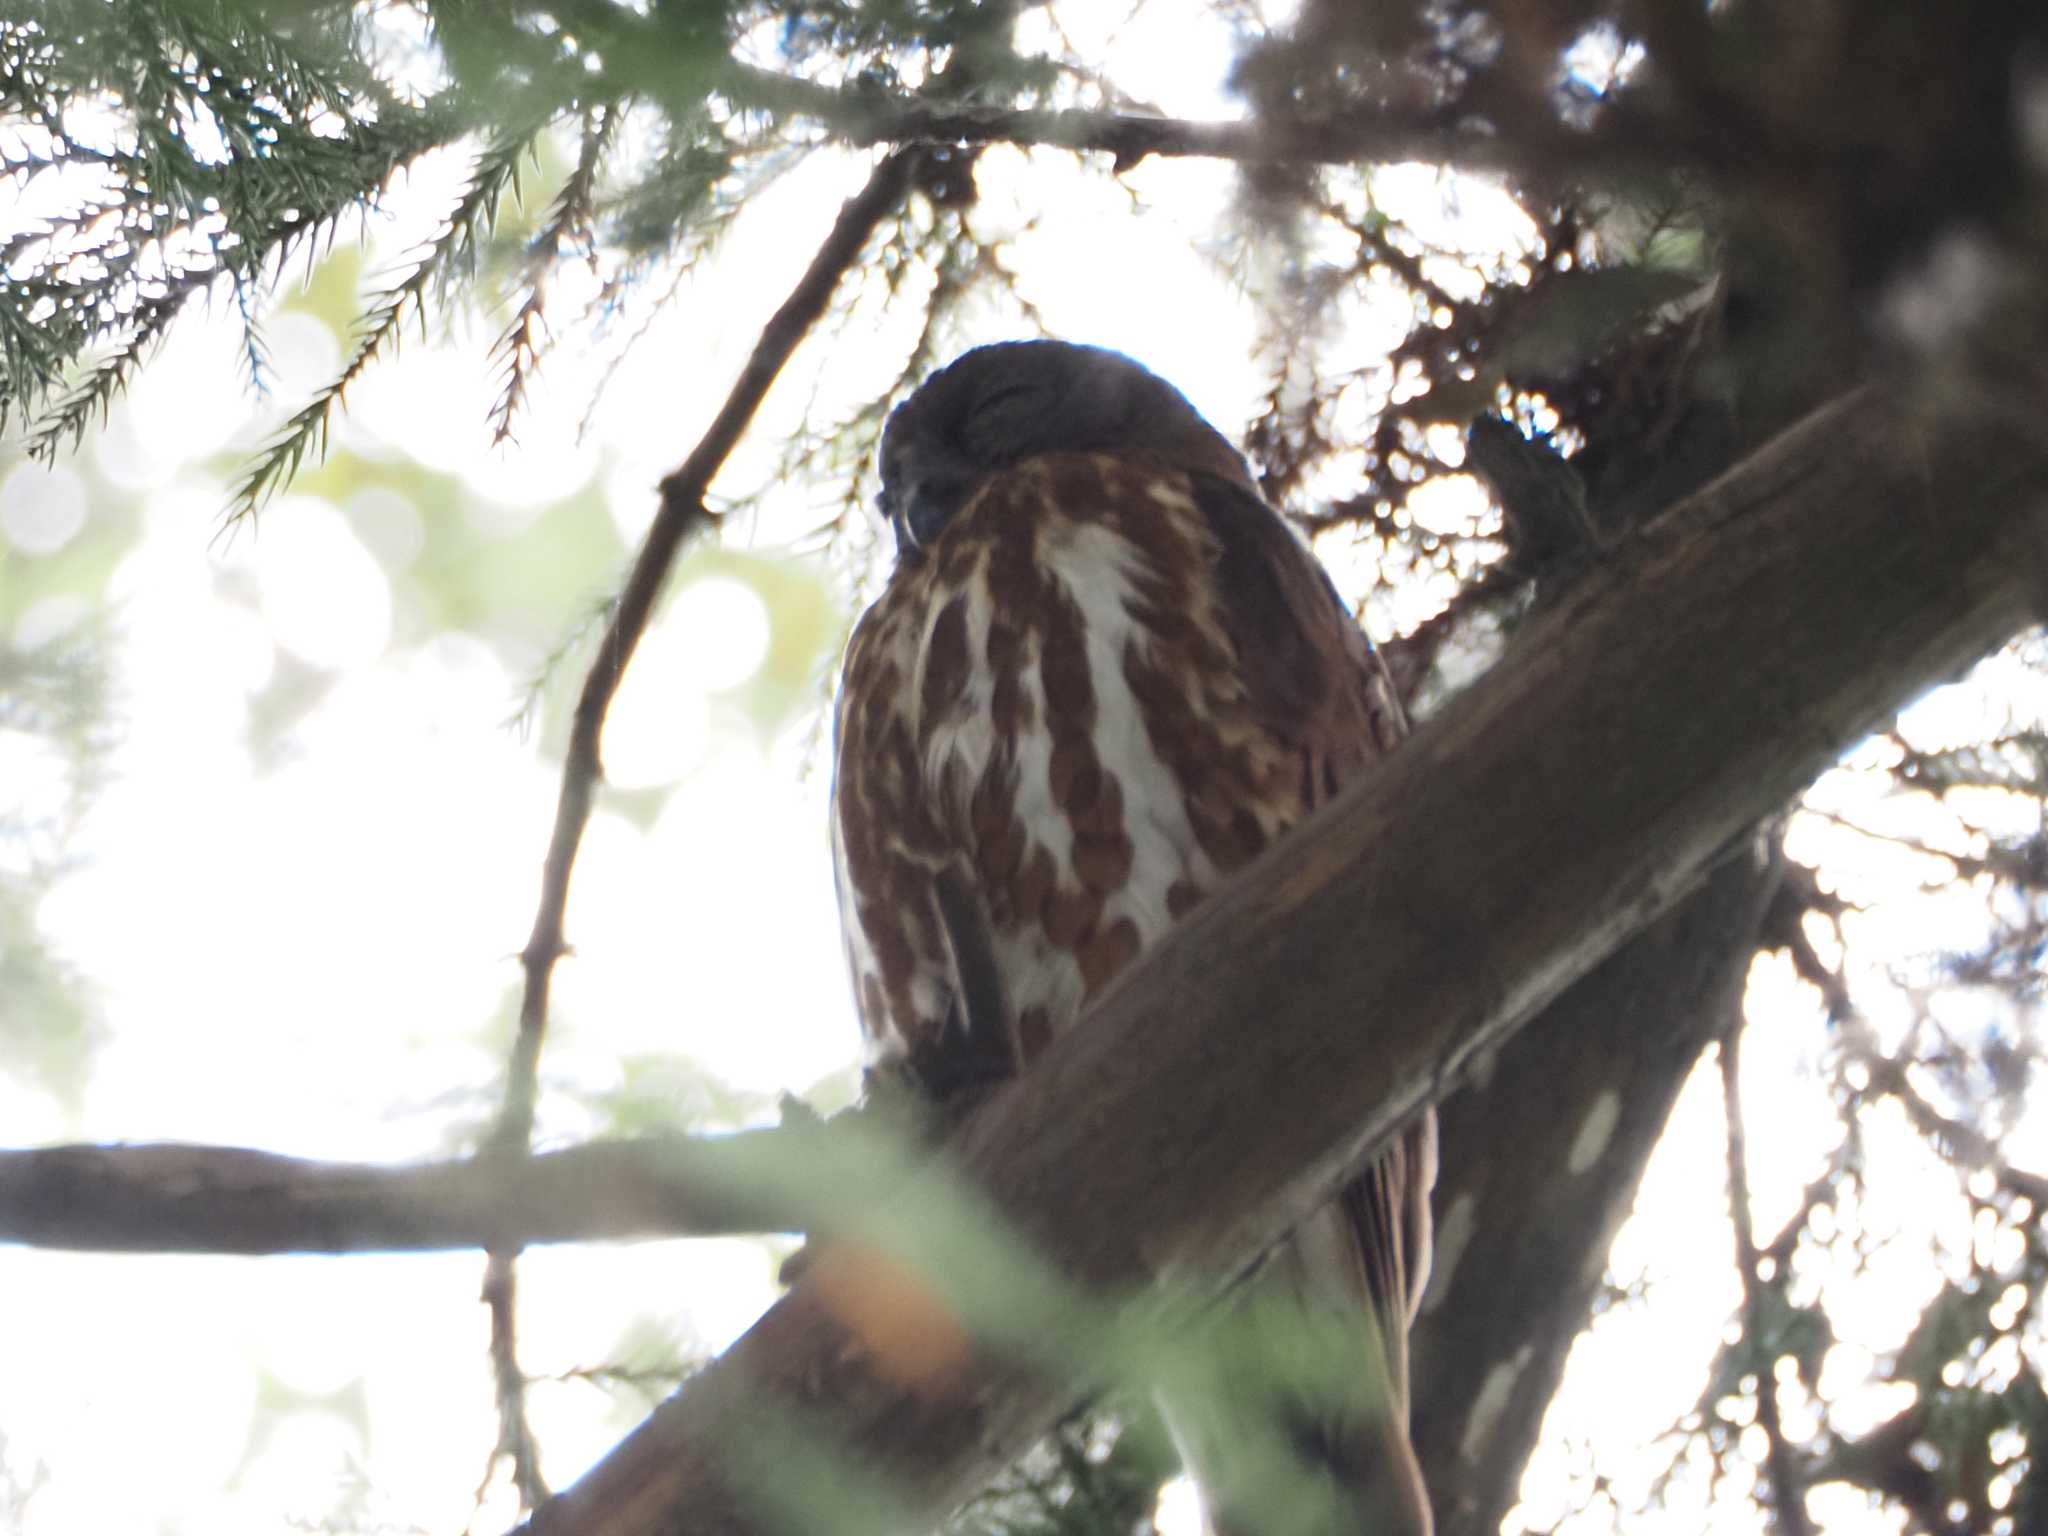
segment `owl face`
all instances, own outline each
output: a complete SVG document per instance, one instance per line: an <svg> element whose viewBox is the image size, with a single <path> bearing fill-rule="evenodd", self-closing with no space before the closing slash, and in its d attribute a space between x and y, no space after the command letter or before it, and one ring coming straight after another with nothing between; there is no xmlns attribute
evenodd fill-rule
<svg viewBox="0 0 2048 1536"><path fill-rule="evenodd" d="M1038 455L1058 452L1139 451L1179 464L1222 454L1243 473L1238 457L1174 387L1122 354L1099 348L1052 341L1024 341L978 347L931 376L893 414L882 436L880 509L897 535L899 554L928 546L991 474Z"/></svg>

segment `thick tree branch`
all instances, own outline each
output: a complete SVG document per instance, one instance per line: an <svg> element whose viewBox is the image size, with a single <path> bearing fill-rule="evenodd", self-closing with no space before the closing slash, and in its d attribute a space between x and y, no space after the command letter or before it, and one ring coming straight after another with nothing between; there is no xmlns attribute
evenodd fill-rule
<svg viewBox="0 0 2048 1536"><path fill-rule="evenodd" d="M1500 1052L1497 1061L1439 1107L1443 1162L1434 1199L1438 1245L1433 1275L1411 1338L1414 1372L1412 1432L1436 1509L1438 1536L1494 1536L1518 1496L1522 1474L1578 1336L1602 1287L1614 1236L1633 1208L1641 1172L1706 1044L1742 998L1762 919L1787 867L1775 849L1755 846L1722 861L1696 891L1563 994Z"/></svg>
<svg viewBox="0 0 2048 1536"><path fill-rule="evenodd" d="M106 1252L256 1254L520 1247L546 1243L827 1229L892 1192L902 1177L870 1130L838 1118L720 1136L599 1143L526 1157L500 1156L398 1167L313 1161L234 1147L185 1145L75 1146L0 1152L0 1242Z"/></svg>
<svg viewBox="0 0 2048 1536"><path fill-rule="evenodd" d="M1941 410L1874 387L1837 400L1659 519L1522 632L1512 655L1316 821L1183 923L1035 1066L963 1127L951 1151L1004 1219L1061 1274L1107 1298L1210 1295L1331 1191L1424 1102L1445 1092L1565 986L1690 889L1728 847L1905 699L1996 645L2031 617L2041 583L2048 444L1988 411ZM892 1491L887 1511L845 1507L840 1531L934 1520L1010 1458L1089 1383L1023 1359L1014 1321L989 1311L994 1281L915 1255L862 1277L828 1261L529 1527L551 1535L772 1529L787 1491L760 1477L764 1445L787 1442L790 1425L829 1426L843 1456ZM1012 1342L906 1369L901 1324L908 1311L923 1342L956 1320ZM945 1187L935 1170L901 1197L905 1223Z"/></svg>

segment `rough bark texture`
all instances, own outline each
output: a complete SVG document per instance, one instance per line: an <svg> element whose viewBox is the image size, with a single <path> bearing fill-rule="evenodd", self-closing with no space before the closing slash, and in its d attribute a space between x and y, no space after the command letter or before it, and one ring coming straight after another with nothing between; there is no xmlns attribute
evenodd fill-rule
<svg viewBox="0 0 2048 1536"><path fill-rule="evenodd" d="M954 1155L1009 1223L1069 1278L1114 1298L1164 1280L1184 1298L1213 1293L1413 1114L1503 1047L1514 1029L1697 885L1725 849L1902 701L2000 642L2030 617L2041 583L2040 501L2048 485L2048 450L2031 430L2000 428L1994 413L1918 410L1900 395L1866 388L1819 411L1653 524L1520 634L1512 654L1386 764L1189 921L955 1137ZM907 1367L900 1341L941 1336L950 1312L982 1316L988 1287L912 1255L924 1281L851 1256L818 1267L748 1335L533 1521L533 1532L767 1531L781 1524L790 1425L828 1426L841 1455L894 1491L887 1512L845 1504L833 1523L845 1532L933 1521L1026 1444L1087 1383L1036 1368L1013 1349L931 1350ZM914 1214L943 1188L936 1172L902 1201Z"/></svg>
<svg viewBox="0 0 2048 1536"><path fill-rule="evenodd" d="M1511 1507L1571 1347L1592 1308L1615 1233L1631 1209L1645 1163L1703 1049L1741 1001L1764 912L1781 881L1780 860L1752 843L1737 847L1695 892L1568 990L1439 1108L1444 1158L1436 1193L1437 1263L1411 1342L1416 1384L1412 1430L1436 1508L1439 1536L1492 1536Z"/></svg>

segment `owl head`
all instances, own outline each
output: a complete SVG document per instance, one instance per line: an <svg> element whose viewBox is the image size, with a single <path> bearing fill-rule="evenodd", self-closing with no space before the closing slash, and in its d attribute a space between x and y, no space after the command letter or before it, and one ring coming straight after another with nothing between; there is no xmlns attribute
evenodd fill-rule
<svg viewBox="0 0 2048 1536"><path fill-rule="evenodd" d="M992 475L1036 456L1052 453L1116 452L1187 470L1218 474L1255 489L1243 460L1177 389L1128 357L1107 349L1047 340L992 344L969 351L931 376L894 411L882 435L880 509L896 533L900 554L928 546Z"/></svg>

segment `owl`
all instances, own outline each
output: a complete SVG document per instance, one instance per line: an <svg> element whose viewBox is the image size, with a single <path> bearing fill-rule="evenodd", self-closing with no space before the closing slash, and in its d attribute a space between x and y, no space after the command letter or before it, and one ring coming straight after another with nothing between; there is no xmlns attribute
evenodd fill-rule
<svg viewBox="0 0 2048 1536"><path fill-rule="evenodd" d="M981 346L932 375L894 411L881 440L881 507L897 541L893 572L849 642L835 721L834 853L853 988L875 1071L907 1083L942 1110L1023 1069L1135 960L1260 853L1397 746L1405 724L1386 670L1311 552L1263 498L1242 456L1169 384L1118 352L1049 340ZM1428 1269L1436 1127L1427 1115L1262 1262L1193 1368L1160 1392L1213 1530L1232 1536L1430 1530L1429 1507L1407 1431L1407 1330Z"/></svg>

